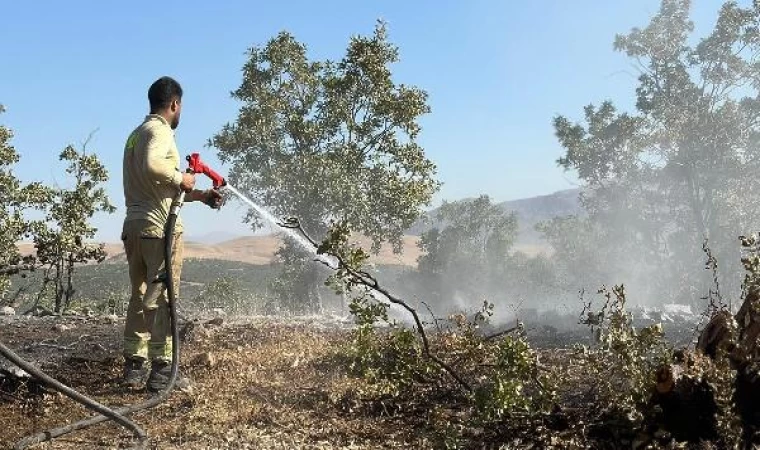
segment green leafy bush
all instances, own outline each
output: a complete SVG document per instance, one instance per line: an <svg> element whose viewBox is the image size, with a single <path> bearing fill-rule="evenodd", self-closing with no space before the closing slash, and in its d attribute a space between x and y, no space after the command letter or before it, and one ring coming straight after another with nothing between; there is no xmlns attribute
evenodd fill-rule
<svg viewBox="0 0 760 450"><path fill-rule="evenodd" d="M655 376L659 368L672 362L673 350L664 338L661 325L657 324L637 330L632 323L632 316L626 309L626 296L624 288L621 284L610 289L601 288L598 293L604 296L605 302L599 311L590 311L590 302L586 307L581 322L589 326L595 337L596 345L590 347L578 345L575 356L586 367L588 379L593 381L592 391L601 405L606 405L622 413L634 422L641 422L647 409L647 405L656 381Z"/></svg>
<svg viewBox="0 0 760 450"><path fill-rule="evenodd" d="M492 348L494 363L491 372L484 382L476 389L474 397L477 409L483 419L487 421L502 419L516 413L528 414L547 410L551 405L554 398L554 390L546 385L549 381L548 377L544 376L544 382L538 379L537 360L535 352L531 347L524 336L522 334L515 336L507 336Z"/></svg>

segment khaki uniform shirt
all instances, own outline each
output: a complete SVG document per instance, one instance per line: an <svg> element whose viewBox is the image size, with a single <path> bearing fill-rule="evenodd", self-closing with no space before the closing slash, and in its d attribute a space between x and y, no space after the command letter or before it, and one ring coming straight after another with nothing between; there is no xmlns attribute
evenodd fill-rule
<svg viewBox="0 0 760 450"><path fill-rule="evenodd" d="M179 191L182 180L182 174L180 170L180 158L174 137L174 132L165 118L152 114L146 117L143 123L132 132L126 142L123 159L123 184L126 208L125 223L134 220L142 220L146 222L142 234L146 237L163 237L163 231L173 199ZM181 233L183 228L181 220L178 216L174 232Z"/></svg>

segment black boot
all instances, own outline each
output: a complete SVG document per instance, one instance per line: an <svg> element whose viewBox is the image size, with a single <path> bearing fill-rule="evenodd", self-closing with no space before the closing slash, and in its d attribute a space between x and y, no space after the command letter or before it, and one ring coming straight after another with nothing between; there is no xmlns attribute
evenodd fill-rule
<svg viewBox="0 0 760 450"><path fill-rule="evenodd" d="M151 370L146 387L148 392L155 393L163 391L167 388L169 382L171 371L171 362L162 360L153 360ZM174 387L181 390L185 390L190 387L190 383L188 379L183 377L178 372Z"/></svg>
<svg viewBox="0 0 760 450"><path fill-rule="evenodd" d="M123 372L123 378L122 380L125 385L135 388L140 387L145 381L148 374L147 361L145 358L135 357L125 357Z"/></svg>

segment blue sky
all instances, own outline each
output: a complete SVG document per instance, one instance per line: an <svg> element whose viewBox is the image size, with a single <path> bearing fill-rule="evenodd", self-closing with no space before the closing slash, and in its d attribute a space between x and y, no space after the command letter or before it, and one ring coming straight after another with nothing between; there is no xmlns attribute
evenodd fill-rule
<svg viewBox="0 0 760 450"><path fill-rule="evenodd" d="M0 101L7 109L0 122L15 131L14 144L23 157L16 173L23 179L65 183L57 155L66 144L80 144L97 128L89 147L100 155L112 177L107 189L119 210L114 215L97 217L101 240L117 240L122 221L121 154L125 138L147 113L146 87L161 74L178 78L185 91L182 122L176 134L181 153L199 150L209 162L217 163L213 149L205 148L206 141L226 123L234 120L238 106L228 94L239 85L246 51L286 29L307 45L310 57L340 59L351 35L371 33L378 17L388 22L390 40L400 48L401 61L393 67L395 80L427 89L432 112L422 119L421 143L438 167L438 177L445 184L434 203L487 193L497 201L546 194L575 186L575 177L556 167L555 160L562 154L550 122L557 113L580 120L583 106L610 98L624 108L632 108L636 73L627 57L612 50L614 35L645 24L659 7L659 0L409 1L303 1L275 2L225 1L104 2L74 0L59 2L4 2L0 27ZM245 235L249 230L239 221L244 209L233 204L216 213L198 205L186 205L183 214L189 236L226 231ZM713 26L721 1L693 0L692 17L701 36Z"/></svg>

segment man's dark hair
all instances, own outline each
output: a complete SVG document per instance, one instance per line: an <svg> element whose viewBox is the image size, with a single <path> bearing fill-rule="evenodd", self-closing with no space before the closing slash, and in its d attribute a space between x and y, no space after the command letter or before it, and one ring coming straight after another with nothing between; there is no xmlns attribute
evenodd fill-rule
<svg viewBox="0 0 760 450"><path fill-rule="evenodd" d="M148 96L150 105L151 113L154 113L169 107L171 103L175 98L181 100L183 92L179 83L171 77L165 76L155 81L150 87L148 91Z"/></svg>

